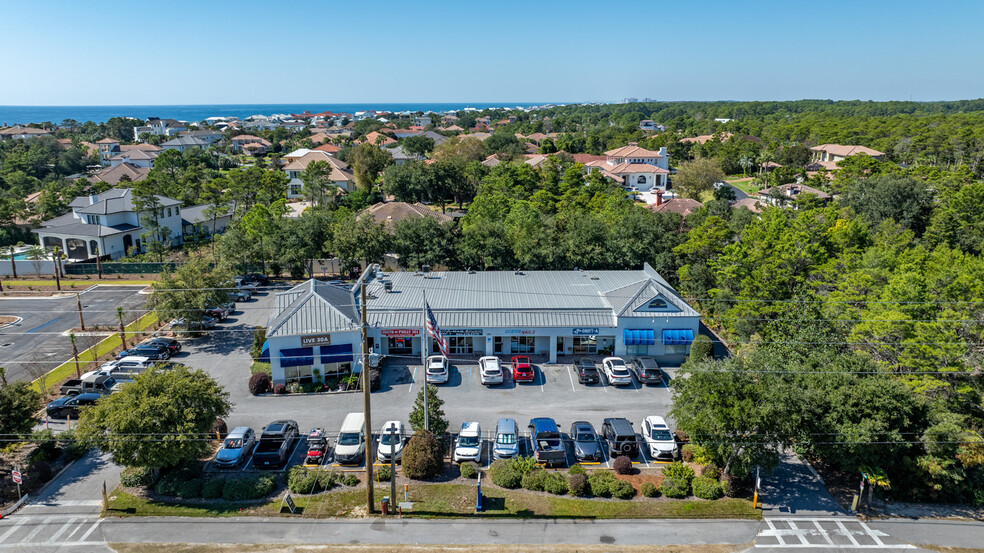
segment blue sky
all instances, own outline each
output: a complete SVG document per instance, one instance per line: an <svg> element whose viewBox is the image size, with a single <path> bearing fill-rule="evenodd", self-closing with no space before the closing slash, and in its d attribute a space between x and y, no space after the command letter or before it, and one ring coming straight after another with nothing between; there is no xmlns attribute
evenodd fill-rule
<svg viewBox="0 0 984 553"><path fill-rule="evenodd" d="M177 0L126 2L0 0L0 105L88 105L252 103L619 101L626 96L664 100L772 100L805 98L930 100L984 97L984 37L979 28L984 18L984 2L977 0L936 2L835 0L825 2L709 0L586 2L576 0L475 2L374 0L277 2L244 0L234 2Z"/></svg>

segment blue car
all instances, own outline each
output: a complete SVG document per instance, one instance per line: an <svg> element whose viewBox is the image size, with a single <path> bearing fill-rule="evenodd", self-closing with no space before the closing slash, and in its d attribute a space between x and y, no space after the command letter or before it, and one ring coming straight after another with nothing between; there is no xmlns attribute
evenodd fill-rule
<svg viewBox="0 0 984 553"><path fill-rule="evenodd" d="M215 461L215 465L220 468L234 468L244 463L255 446L255 434L251 427L242 426L234 428L226 437L223 441L222 445L216 455Z"/></svg>

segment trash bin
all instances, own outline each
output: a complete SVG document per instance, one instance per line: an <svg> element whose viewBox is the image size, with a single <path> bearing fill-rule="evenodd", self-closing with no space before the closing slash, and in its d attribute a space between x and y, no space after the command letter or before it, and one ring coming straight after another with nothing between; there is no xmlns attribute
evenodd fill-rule
<svg viewBox="0 0 984 553"><path fill-rule="evenodd" d="M380 502L381 506L381 510L383 515L388 515L389 513L388 509L389 507L389 499L388 497L384 497Z"/></svg>

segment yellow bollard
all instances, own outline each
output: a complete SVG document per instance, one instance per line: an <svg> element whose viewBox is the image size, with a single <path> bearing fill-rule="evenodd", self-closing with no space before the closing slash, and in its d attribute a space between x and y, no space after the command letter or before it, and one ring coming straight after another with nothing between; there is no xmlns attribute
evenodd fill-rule
<svg viewBox="0 0 984 553"><path fill-rule="evenodd" d="M757 500L758 494L757 490L756 490L753 495L753 511L757 506Z"/></svg>
<svg viewBox="0 0 984 553"><path fill-rule="evenodd" d="M67 416L67 420L68 430L71 430L71 417L69 416Z"/></svg>

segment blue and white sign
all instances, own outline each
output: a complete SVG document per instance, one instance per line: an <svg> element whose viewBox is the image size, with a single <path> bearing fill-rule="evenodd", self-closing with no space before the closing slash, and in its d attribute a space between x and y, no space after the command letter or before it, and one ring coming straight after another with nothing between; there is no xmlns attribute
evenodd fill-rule
<svg viewBox="0 0 984 553"><path fill-rule="evenodd" d="M597 335L600 333L600 329L597 327L585 327L583 328L573 328L572 333L575 336L588 336Z"/></svg>

